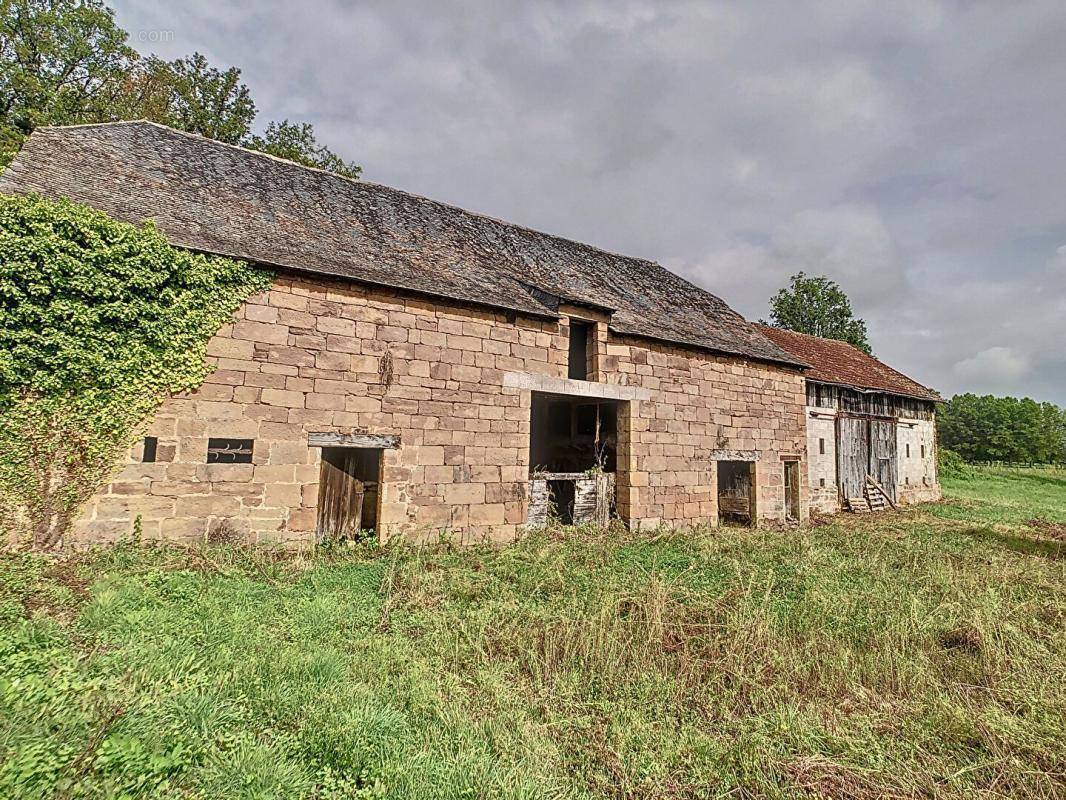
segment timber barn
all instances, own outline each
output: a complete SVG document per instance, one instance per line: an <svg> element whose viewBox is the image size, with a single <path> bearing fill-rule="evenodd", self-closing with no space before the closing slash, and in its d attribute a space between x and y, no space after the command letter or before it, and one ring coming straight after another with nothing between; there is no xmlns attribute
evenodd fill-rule
<svg viewBox="0 0 1066 800"><path fill-rule="evenodd" d="M888 505L938 500L941 496L937 475L935 416L939 395L848 343L764 326L763 332L783 349L812 366L806 374L807 449L811 507L823 512L876 510Z"/></svg>
<svg viewBox="0 0 1066 800"><path fill-rule="evenodd" d="M812 491L819 506L831 507L835 480L819 449L814 472L808 467L808 442L824 438L835 448L833 426L853 417L841 403L868 396L861 382L841 382L816 370L805 380L808 357L742 318L718 298L647 260L622 256L369 182L352 180L147 122L37 129L0 180L0 192L71 198L129 223L153 220L174 246L246 260L276 274L272 289L247 301L207 345L212 374L196 392L167 399L107 485L88 502L72 534L74 546L127 536L138 519L144 536L190 541L233 530L250 542L300 544L372 530L376 536L506 541L550 519L578 523L616 518L631 528L807 519ZM913 447L924 441L932 458L931 398L927 392L880 390L900 443L907 439L902 403L914 408ZM929 472L901 472L918 487ZM824 418L825 435L811 433Z"/></svg>

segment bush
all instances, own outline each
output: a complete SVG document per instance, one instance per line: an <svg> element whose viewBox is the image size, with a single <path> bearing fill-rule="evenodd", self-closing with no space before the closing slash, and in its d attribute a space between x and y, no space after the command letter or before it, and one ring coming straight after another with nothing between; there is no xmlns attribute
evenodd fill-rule
<svg viewBox="0 0 1066 800"><path fill-rule="evenodd" d="M69 528L80 505L103 483L121 452L128 447L145 421L168 394L197 388L207 374L206 343L249 295L269 287L272 276L245 263L174 249L150 222L140 227L114 221L101 212L65 200L50 201L37 197L0 196L0 532L43 548L55 547Z"/></svg>
<svg viewBox="0 0 1066 800"><path fill-rule="evenodd" d="M960 478L965 479L973 476L973 471L969 464L955 451L945 448L939 448L938 453L938 472L941 477L956 478Z"/></svg>

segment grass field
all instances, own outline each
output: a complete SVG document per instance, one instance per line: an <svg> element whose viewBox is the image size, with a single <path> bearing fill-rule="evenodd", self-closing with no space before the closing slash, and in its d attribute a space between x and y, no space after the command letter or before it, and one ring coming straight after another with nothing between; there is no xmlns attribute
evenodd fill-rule
<svg viewBox="0 0 1066 800"><path fill-rule="evenodd" d="M1066 477L984 473L948 483L949 502L900 513L838 520L798 531L694 531L641 537L580 530L536 537L505 549L394 548L338 552L293 560L232 550L124 546L64 562L12 555L0 562L0 797L404 798L759 797L1066 797Z"/></svg>

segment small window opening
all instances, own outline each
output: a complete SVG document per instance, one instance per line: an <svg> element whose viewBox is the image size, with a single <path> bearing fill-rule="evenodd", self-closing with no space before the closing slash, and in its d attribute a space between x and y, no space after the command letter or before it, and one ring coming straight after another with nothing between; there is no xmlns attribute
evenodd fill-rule
<svg viewBox="0 0 1066 800"><path fill-rule="evenodd" d="M822 489L826 486L826 482L825 478L820 478L819 481L819 485Z"/></svg>
<svg viewBox="0 0 1066 800"><path fill-rule="evenodd" d="M911 457L911 453L910 444L908 443L905 448L906 455L907 459Z"/></svg>
<svg viewBox="0 0 1066 800"><path fill-rule="evenodd" d="M208 442L207 463L251 463L253 452L253 439L210 438Z"/></svg>
<svg viewBox="0 0 1066 800"><path fill-rule="evenodd" d="M909 477L905 477L905 485L909 485Z"/></svg>
<svg viewBox="0 0 1066 800"><path fill-rule="evenodd" d="M824 455L825 453L825 439L820 437L819 442L819 454Z"/></svg>
<svg viewBox="0 0 1066 800"><path fill-rule="evenodd" d="M588 355L591 324L570 319L569 330L568 377L575 380L588 380Z"/></svg>
<svg viewBox="0 0 1066 800"><path fill-rule="evenodd" d="M925 445L921 445L921 457L923 460L926 456L926 449Z"/></svg>
<svg viewBox="0 0 1066 800"><path fill-rule="evenodd" d="M144 438L142 456L142 462L147 463L152 463L156 462L157 456L157 452L158 438L154 436L148 436Z"/></svg>

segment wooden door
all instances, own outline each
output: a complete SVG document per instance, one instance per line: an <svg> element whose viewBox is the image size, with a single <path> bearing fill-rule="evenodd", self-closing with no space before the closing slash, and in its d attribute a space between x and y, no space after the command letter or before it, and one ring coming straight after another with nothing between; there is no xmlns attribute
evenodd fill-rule
<svg viewBox="0 0 1066 800"><path fill-rule="evenodd" d="M360 461L360 452L351 448L323 448L321 461L316 538L320 541L358 538L361 528L364 493L364 483L355 477Z"/></svg>
<svg viewBox="0 0 1066 800"><path fill-rule="evenodd" d="M844 497L863 497L867 473L870 467L869 420L861 418L843 416L837 418L838 483Z"/></svg>
<svg viewBox="0 0 1066 800"><path fill-rule="evenodd" d="M897 427L894 420L870 420L870 474L878 481L894 502L897 500L898 465L897 458Z"/></svg>

